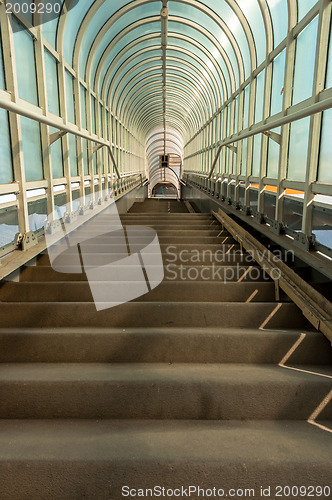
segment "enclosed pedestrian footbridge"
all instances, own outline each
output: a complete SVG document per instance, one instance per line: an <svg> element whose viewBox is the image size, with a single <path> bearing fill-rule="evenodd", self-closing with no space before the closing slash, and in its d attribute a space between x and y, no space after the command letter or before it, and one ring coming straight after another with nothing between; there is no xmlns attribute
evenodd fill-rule
<svg viewBox="0 0 332 500"><path fill-rule="evenodd" d="M332 498L332 163L332 0L65 0L14 2L0 1L0 500L119 500L125 498Z"/></svg>

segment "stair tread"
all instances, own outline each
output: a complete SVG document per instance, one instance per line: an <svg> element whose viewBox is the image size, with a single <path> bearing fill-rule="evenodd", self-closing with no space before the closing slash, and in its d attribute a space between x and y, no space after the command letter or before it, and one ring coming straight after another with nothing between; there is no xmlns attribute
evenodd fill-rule
<svg viewBox="0 0 332 500"><path fill-rule="evenodd" d="M311 462L326 469L331 463L331 442L323 430L306 422L296 421L206 421L104 420L74 420L70 419L42 420L10 420L2 419L0 423L0 462L47 461L90 461L133 462L133 461L161 463L180 463L184 462L206 464L217 461L220 466L231 461L237 464L249 463L255 465L259 463L265 466L280 464L307 464ZM323 421L321 425L331 425Z"/></svg>
<svg viewBox="0 0 332 500"><path fill-rule="evenodd" d="M327 340L319 332L299 330L289 331L226 328L131 328L85 328L68 327L55 329L49 328L0 329L0 361L8 363L17 362L98 362L117 363L126 362L172 362L189 363L244 363L277 364L287 357L287 363L308 364L323 366L332 363L332 351ZM294 345L300 341L299 345L291 351Z"/></svg>
<svg viewBox="0 0 332 500"><path fill-rule="evenodd" d="M284 329L301 328L310 329L309 323L295 304L288 302L279 303L267 302L210 302L206 301L180 302L163 302L159 301L151 302L143 300L123 303L119 306L113 302L98 302L98 307L105 310L96 311L96 305L92 302L19 302L2 302L0 310L0 322L8 327L25 325L26 327L41 326L51 327L80 326L103 326L124 327L147 326L158 327L190 326L210 327L222 325L229 327L245 327L249 325L256 328Z"/></svg>
<svg viewBox="0 0 332 500"><path fill-rule="evenodd" d="M159 384L168 383L187 383L191 384L204 383L230 384L235 386L239 384L243 385L258 384L262 386L269 384L310 384L331 386L332 380L332 369L327 366L316 366L306 365L289 369L276 365L228 363L227 364L213 363L135 363L129 363L0 363L0 383L21 382L34 382L39 383L44 382L85 382L92 383L102 381L106 382Z"/></svg>
<svg viewBox="0 0 332 500"><path fill-rule="evenodd" d="M87 335L96 334L100 335L121 334L131 334L138 335L151 334L160 336L185 335L217 335L215 336L230 335L240 336L248 334L248 335L267 336L274 335L283 337L288 336L297 337L303 334L314 337L324 338L320 332L313 330L293 329L288 331L275 329L265 329L245 327L246 328L226 327L170 327L166 328L160 327L141 327L127 328L105 327L56 327L58 328L42 327L38 328L30 327L13 328L9 327L4 328L0 326L0 335L9 334L7 335L15 334L22 335L36 333L43 335L66 334L78 334Z"/></svg>

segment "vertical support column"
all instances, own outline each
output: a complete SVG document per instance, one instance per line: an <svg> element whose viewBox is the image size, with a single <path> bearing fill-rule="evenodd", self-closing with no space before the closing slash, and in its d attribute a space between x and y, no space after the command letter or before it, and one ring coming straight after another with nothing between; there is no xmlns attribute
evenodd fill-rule
<svg viewBox="0 0 332 500"><path fill-rule="evenodd" d="M105 179L105 190L107 194L108 197L109 194L109 182L108 177L110 176L109 171L109 155L106 147L102 147L102 151L103 175ZM105 107L102 121L103 123L103 128L105 136L105 140L109 142L110 138L109 133L110 135L109 122L109 113L106 107L105 105Z"/></svg>
<svg viewBox="0 0 332 500"><path fill-rule="evenodd" d="M245 199L244 204L247 209L250 209L250 177L252 172L253 152L253 136L248 138L247 147L247 157L246 172L245 195ZM248 124L249 128L253 125L254 121L255 114L256 92L256 78L251 76L249 96L249 101Z"/></svg>
<svg viewBox="0 0 332 500"><path fill-rule="evenodd" d="M288 6L289 26L289 30L287 40L286 55L285 81L284 86L283 115L286 115L288 107L290 107L292 103L292 96L294 73L295 59L296 43L296 39L294 38L293 29L297 22L297 3ZM288 153L290 128L290 124L282 125L280 152L276 204L275 220L281 224L283 221L283 216L284 212L283 207L285 189L283 186L283 182L287 175Z"/></svg>
<svg viewBox="0 0 332 500"><path fill-rule="evenodd" d="M66 134L61 138L62 142L64 173L66 180L66 202L70 212L72 211L72 202L71 179L70 163L69 154L69 145L68 134ZM65 68L63 54L59 54L60 58L60 62L58 66L59 92L59 99L60 113L65 125L67 122L67 110L66 91L65 72Z"/></svg>
<svg viewBox="0 0 332 500"><path fill-rule="evenodd" d="M233 173L233 167L234 151L235 151L234 147L234 143L229 147L228 148L228 176L227 195L227 199L231 201L231 191L232 181L231 177ZM235 114L235 100L233 97L228 107L230 111L230 117L229 136L232 136L234 132Z"/></svg>
<svg viewBox="0 0 332 500"><path fill-rule="evenodd" d="M47 212L49 216L54 210L53 174L50 154L49 127L44 124L40 124L41 132L41 139L43 160L44 172L44 177L47 181L46 195L47 205ZM38 37L35 43L35 54L37 73L37 82L39 101L40 107L44 110L44 114L48 115L48 106L46 84L46 76L44 54L44 47L42 41L42 29L40 24L37 30L37 35Z"/></svg>
<svg viewBox="0 0 332 500"><path fill-rule="evenodd" d="M161 46L162 50L163 72L163 121L164 137L163 141L164 149L164 155L166 155L166 110L167 91L166 78L167 54L166 54L168 42L168 7L167 9L168 0L163 0L163 5L161 11Z"/></svg>
<svg viewBox="0 0 332 500"><path fill-rule="evenodd" d="M224 200L225 198L226 200L226 195L227 195L225 183L226 173L226 156L225 151L226 147L224 146L221 150L222 157L221 162L221 169L222 187L221 194ZM226 138L227 132L227 119L228 109L229 108L225 107L223 113L223 131L222 135L223 139Z"/></svg>
<svg viewBox="0 0 332 500"><path fill-rule="evenodd" d="M102 152L100 147L97 148L93 148L97 150L96 151L97 171L98 175L98 182L99 194L98 203L102 202L101 201L102 187ZM103 126L103 107L101 110L100 102L96 100L96 130L98 138L99 138L103 137L104 131L103 133L103 129L99 128ZM102 113L102 116L99 115Z"/></svg>
<svg viewBox="0 0 332 500"><path fill-rule="evenodd" d="M265 72L264 92L263 111L263 121L270 116L270 107L272 88L272 64L270 60L270 54L273 49L273 28L270 13L266 2L259 1L260 7L263 13L266 37L266 49ZM265 188L264 179L267 175L268 142L269 140L266 135L262 134L261 156L259 182L258 203L257 210L258 214L264 214L264 200Z"/></svg>
<svg viewBox="0 0 332 500"><path fill-rule="evenodd" d="M302 232L308 237L312 236L313 214L313 208L314 194L312 191L312 183L316 182L317 178L319 159L319 152L320 138L322 119L322 113L318 113L310 117L309 148L306 170L305 189L305 193L303 207ZM326 73L328 53L329 36L330 32L332 4L331 0L322 0L320 5L316 52L314 80L313 83L313 100L318 103L318 95L324 88Z"/></svg>
<svg viewBox="0 0 332 500"><path fill-rule="evenodd" d="M90 181L90 205L91 207L91 202L94 203L94 179L93 156L93 145L91 141L88 141L88 169ZM86 95L87 96L86 103L87 125L88 130L91 136L92 134L92 113L93 111L91 103L92 99L92 95L90 90L90 86L88 84Z"/></svg>
<svg viewBox="0 0 332 500"><path fill-rule="evenodd" d="M76 137L77 154L78 166L78 172L80 179L80 197L82 201L82 206L86 205L85 204L84 174L83 149L83 139L79 137ZM75 101L74 99L75 111L76 123L79 129L82 130L81 109L81 99L80 84L77 71L76 73L76 78L74 79L74 83Z"/></svg>
<svg viewBox="0 0 332 500"><path fill-rule="evenodd" d="M114 117L114 132L115 130L114 139L114 147L115 145L114 151L114 155L115 161L120 168L121 168L120 164L119 147L119 128L118 119L115 115Z"/></svg>
<svg viewBox="0 0 332 500"><path fill-rule="evenodd" d="M239 200L239 194L240 182L239 178L241 174L242 152L242 141L238 141L237 146L237 152L236 175L236 181L234 201L236 206L238 206ZM243 131L243 124L244 102L244 90L241 90L239 94L238 115L238 132Z"/></svg>
<svg viewBox="0 0 332 500"><path fill-rule="evenodd" d="M12 155L14 175L14 180L18 183L19 189L17 194L18 208L18 216L19 232L23 235L29 232L29 226L28 209L26 185L26 180L22 147L22 138L20 117L16 114L9 112L9 119ZM16 102L18 98L18 92L17 71L15 59L14 41L11 23L11 15L6 15L6 6L4 2L0 4L0 19L3 44L3 54L6 83L6 89L10 92L12 101Z"/></svg>

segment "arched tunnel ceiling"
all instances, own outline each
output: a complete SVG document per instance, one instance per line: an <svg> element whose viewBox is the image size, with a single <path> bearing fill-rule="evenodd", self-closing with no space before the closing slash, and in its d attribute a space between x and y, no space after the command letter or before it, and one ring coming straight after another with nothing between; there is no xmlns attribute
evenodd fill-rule
<svg viewBox="0 0 332 500"><path fill-rule="evenodd" d="M297 19L297 2L293 0L136 0L132 1L80 0L78 7L69 10L61 15L57 26L56 48L87 84L128 128L135 130L145 138L159 125L178 131L185 141L193 136L245 80L257 66L265 60L266 56L287 35L287 30Z"/></svg>

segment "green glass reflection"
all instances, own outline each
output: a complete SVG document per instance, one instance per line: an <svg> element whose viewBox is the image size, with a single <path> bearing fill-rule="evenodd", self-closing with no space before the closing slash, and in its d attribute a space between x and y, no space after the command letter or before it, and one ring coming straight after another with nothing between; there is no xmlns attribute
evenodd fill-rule
<svg viewBox="0 0 332 500"><path fill-rule="evenodd" d="M14 36L15 58L16 62L18 86L19 96L23 99L33 104L38 105L38 100L36 76L36 70L34 50L34 43L32 37L14 18L12 19L14 30L13 38Z"/></svg>
<svg viewBox="0 0 332 500"><path fill-rule="evenodd" d="M1 132L0 153L0 184L5 183L10 183L14 181L13 177L12 160L11 149L10 136L8 116L8 112L0 108L0 128Z"/></svg>
<svg viewBox="0 0 332 500"><path fill-rule="evenodd" d="M329 49L328 53L327 72L326 77L325 88L329 88L332 87L332 30L331 28L330 34Z"/></svg>
<svg viewBox="0 0 332 500"><path fill-rule="evenodd" d="M67 116L67 120L72 123L75 123L75 116L74 97L74 89L73 84L74 84L72 75L67 71L65 69L65 80L66 94Z"/></svg>
<svg viewBox="0 0 332 500"><path fill-rule="evenodd" d="M63 165L63 160L62 143L61 139L59 139L53 143L50 147L51 160L52 172L53 178L62 178L64 174ZM58 132L58 129L57 129L50 127L50 131L49 129L50 134L52 134Z"/></svg>
<svg viewBox="0 0 332 500"><path fill-rule="evenodd" d="M81 127L86 130L87 128L87 124L86 105L86 90L81 84L80 86L80 97L81 117Z"/></svg>
<svg viewBox="0 0 332 500"><path fill-rule="evenodd" d="M256 1L242 0L237 0L237 2L241 8L248 20L253 34L256 48L257 56L257 67L265 60L266 54L266 34L261 10L259 4L260 3Z"/></svg>
<svg viewBox="0 0 332 500"><path fill-rule="evenodd" d="M253 147L253 152L252 175L258 177L260 174L260 170L261 150L262 138L262 134L259 134L254 136Z"/></svg>
<svg viewBox="0 0 332 500"><path fill-rule="evenodd" d="M94 96L91 95L91 127L92 133L96 134L96 110L95 106L96 101L94 97Z"/></svg>
<svg viewBox="0 0 332 500"><path fill-rule="evenodd" d="M249 111L250 91L250 85L247 85L244 92L244 106L243 129L247 129L249 126Z"/></svg>
<svg viewBox="0 0 332 500"><path fill-rule="evenodd" d="M82 155L83 165L84 175L88 175L89 174L88 157L88 142L86 139L82 139Z"/></svg>
<svg viewBox="0 0 332 500"><path fill-rule="evenodd" d="M287 178L292 180L305 181L307 158L308 144L309 136L310 118L308 117L292 123L290 129L290 133L289 156Z"/></svg>
<svg viewBox="0 0 332 500"><path fill-rule="evenodd" d="M234 125L234 129L233 133L237 133L238 132L239 114L239 96L237 96L235 100L235 114Z"/></svg>
<svg viewBox="0 0 332 500"><path fill-rule="evenodd" d="M300 21L307 13L317 2L317 0L297 0L298 10L298 21Z"/></svg>
<svg viewBox="0 0 332 500"><path fill-rule="evenodd" d="M267 177L272 178L277 178L278 176L279 167L280 145L275 141L270 138L268 140L268 158L267 173ZM279 134L281 133L281 129L280 127L272 131L276 133Z"/></svg>
<svg viewBox="0 0 332 500"><path fill-rule="evenodd" d="M1 28L0 31L0 89L4 89L6 88L5 83L5 78L4 69L3 58L2 45L1 32Z"/></svg>
<svg viewBox="0 0 332 500"><path fill-rule="evenodd" d="M270 115L272 116L282 111L284 88L285 62L286 64L286 48L273 60L273 72L272 87L271 104L271 108Z"/></svg>
<svg viewBox="0 0 332 500"><path fill-rule="evenodd" d="M264 92L265 78L265 70L264 70L257 76L256 91L256 95L255 116L255 123L262 121L263 117Z"/></svg>
<svg viewBox="0 0 332 500"><path fill-rule="evenodd" d="M274 47L277 47L282 40L287 36L288 26L288 9L287 0L267 0L271 15L272 19L273 29L274 43Z"/></svg>
<svg viewBox="0 0 332 500"><path fill-rule="evenodd" d="M45 60L45 73L46 79L47 99L48 111L54 114L59 115L59 103L58 82L57 67L57 63L53 56L49 52L45 50L44 52Z"/></svg>
<svg viewBox="0 0 332 500"><path fill-rule="evenodd" d="M247 162L248 146L248 139L244 139L242 142L242 151L241 170L241 175L246 175Z"/></svg>
<svg viewBox="0 0 332 500"><path fill-rule="evenodd" d="M43 171L43 167L41 149L40 126L38 122L21 116L20 118L21 122L22 140L23 155L26 179L28 181L35 181L44 179Z"/></svg>
<svg viewBox="0 0 332 500"><path fill-rule="evenodd" d="M78 175L77 154L77 150L76 137L72 134L68 134L68 145L69 149L68 154L69 159L71 176L76 176Z"/></svg>
<svg viewBox="0 0 332 500"><path fill-rule="evenodd" d="M332 170L331 166L332 152L332 143L331 139L332 121L332 108L323 113L322 130L321 134L320 155L319 161L318 180L320 182L332 184Z"/></svg>
<svg viewBox="0 0 332 500"><path fill-rule="evenodd" d="M311 97L313 88L313 81L315 65L316 45L317 38L318 16L300 33L297 39L294 77L293 92L293 104L296 104L310 97Z"/></svg>

